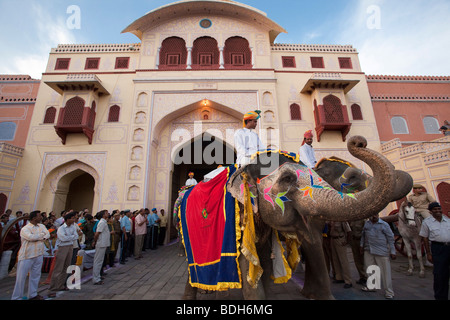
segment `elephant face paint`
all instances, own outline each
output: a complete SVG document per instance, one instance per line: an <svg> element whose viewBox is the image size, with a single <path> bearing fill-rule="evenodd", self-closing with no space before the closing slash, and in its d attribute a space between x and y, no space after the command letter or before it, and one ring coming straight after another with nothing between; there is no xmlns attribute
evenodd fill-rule
<svg viewBox="0 0 450 320"><path fill-rule="evenodd" d="M295 171L296 177L296 181L292 181L291 184L286 187L285 191L277 192L273 192L272 190L279 177L279 171L287 164L283 164L272 173L260 179L257 179L257 190L259 194L261 194L263 199L271 204L275 210L275 203L281 209L283 216L285 211L285 203L292 201L288 196L291 190L295 189L302 193L302 198L308 198L315 202L314 195L314 189L320 189L333 190L331 187L327 186L323 179L312 170L306 166L299 164L295 165L299 168ZM345 193L341 191L336 191L342 199L346 196L356 199L352 193ZM305 186L306 181L310 184Z"/></svg>

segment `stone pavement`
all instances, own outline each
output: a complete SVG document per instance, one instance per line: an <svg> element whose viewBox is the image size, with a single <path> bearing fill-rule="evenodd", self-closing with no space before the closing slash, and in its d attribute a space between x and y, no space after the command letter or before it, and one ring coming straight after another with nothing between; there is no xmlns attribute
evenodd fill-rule
<svg viewBox="0 0 450 320"><path fill-rule="evenodd" d="M130 257L125 265L116 264L116 266L107 270L103 285L92 285L92 270L83 271L81 289L59 292L56 298L51 300L180 300L183 294L188 272L185 257L178 257L178 243L160 247L156 250L147 250L143 252L144 256L140 261ZM426 268L426 278L418 278L418 262L415 260L415 271L413 276L406 276L407 264L407 258L399 254L396 260L392 261L392 275L395 294L395 300L433 300L433 281L432 268ZM354 281L352 289L344 289L342 284L332 284L332 292L337 300L385 300L383 290L368 293L361 290L361 286L355 283L358 278L350 249L348 249L349 258ZM272 284L269 290L268 300L306 300L300 292L304 279L304 272L300 264L290 281L285 284ZM235 290L205 294L198 294L198 300L242 300L241 290ZM13 290L15 282L15 276L9 276L0 280L0 300L9 300ZM46 296L48 285L40 285L39 292L42 296ZM46 279L49 274L42 274L42 280Z"/></svg>

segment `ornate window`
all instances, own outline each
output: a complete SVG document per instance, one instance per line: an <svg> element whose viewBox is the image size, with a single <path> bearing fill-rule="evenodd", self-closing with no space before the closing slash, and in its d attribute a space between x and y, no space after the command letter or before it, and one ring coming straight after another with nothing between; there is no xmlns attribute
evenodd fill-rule
<svg viewBox="0 0 450 320"><path fill-rule="evenodd" d="M324 68L324 62L323 57L310 57L311 63L312 68Z"/></svg>
<svg viewBox="0 0 450 320"><path fill-rule="evenodd" d="M64 125L81 124L82 122L83 113L85 102L82 98L78 97L74 97L67 101L64 114L63 123Z"/></svg>
<svg viewBox="0 0 450 320"><path fill-rule="evenodd" d="M115 69L128 69L129 65L129 62L130 58L128 57L118 57L116 58Z"/></svg>
<svg viewBox="0 0 450 320"><path fill-rule="evenodd" d="M341 102L339 98L333 95L329 95L323 99L324 109L325 115L325 119L327 123L343 123L344 121L344 117L342 111Z"/></svg>
<svg viewBox="0 0 450 320"><path fill-rule="evenodd" d="M301 117L301 113L300 106L297 104L295 103L290 105L290 112L291 120L302 120Z"/></svg>
<svg viewBox="0 0 450 320"><path fill-rule="evenodd" d="M338 58L340 67L342 69L352 69L352 65L351 58Z"/></svg>
<svg viewBox="0 0 450 320"><path fill-rule="evenodd" d="M406 120L403 117L399 116L395 116L391 118L391 126L394 134L409 134L409 132Z"/></svg>
<svg viewBox="0 0 450 320"><path fill-rule="evenodd" d="M119 120L120 112L120 108L118 105L114 105L110 107L108 117L108 122L118 122Z"/></svg>
<svg viewBox="0 0 450 320"><path fill-rule="evenodd" d="M58 58L56 61L55 70L67 70L69 69L70 59L71 58Z"/></svg>
<svg viewBox="0 0 450 320"><path fill-rule="evenodd" d="M55 122L56 112L56 108L54 107L50 107L46 110L43 123L46 124L51 124Z"/></svg>
<svg viewBox="0 0 450 320"><path fill-rule="evenodd" d="M218 69L219 67L219 57L220 55L218 47L217 42L214 38L209 37L201 37L195 40L193 44L192 55L192 68L195 69L202 68L213 69L211 68Z"/></svg>
<svg viewBox="0 0 450 320"><path fill-rule="evenodd" d="M358 104L353 104L351 107L352 116L353 120L363 120L363 118L361 108Z"/></svg>
<svg viewBox="0 0 450 320"><path fill-rule="evenodd" d="M225 68L231 69L236 68L243 68L248 69L252 67L252 54L249 45L248 41L244 38L236 36L230 38L225 41L224 54L224 60Z"/></svg>
<svg viewBox="0 0 450 320"><path fill-rule="evenodd" d="M295 68L296 66L295 57L293 56L283 56L282 59L282 66L285 68Z"/></svg>
<svg viewBox="0 0 450 320"><path fill-rule="evenodd" d="M99 69L99 66L100 58L88 58L86 59L85 70L92 69Z"/></svg>
<svg viewBox="0 0 450 320"><path fill-rule="evenodd" d="M181 69L186 68L187 55L187 51L185 42L182 38L176 37L171 37L164 40L160 49L159 64L158 68L163 70L172 69Z"/></svg>

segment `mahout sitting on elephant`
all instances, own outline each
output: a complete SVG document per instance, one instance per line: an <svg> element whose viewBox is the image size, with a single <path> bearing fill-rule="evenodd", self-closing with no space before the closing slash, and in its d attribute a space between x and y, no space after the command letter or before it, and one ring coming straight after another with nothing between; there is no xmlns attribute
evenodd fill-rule
<svg viewBox="0 0 450 320"><path fill-rule="evenodd" d="M408 174L394 170L391 163L381 154L366 148L367 143L364 137L354 136L349 139L347 144L349 152L355 157L367 163L373 171L373 177L367 185L363 182L364 189L357 193L350 193L348 190L334 184L332 175L323 173L324 178L291 157L279 152L260 152L251 163L236 170L228 180L227 191L239 202L241 224L247 222L245 211L249 207L247 193L252 195L251 207L253 215L256 237L255 246L258 253L260 266L263 271L257 286L252 286L243 278L242 283L244 299L260 299L265 297L265 290L272 274L271 247L272 231L276 230L288 236L295 235L301 244L306 263L305 274L305 281L302 293L305 297L312 299L333 299L329 278L322 249L322 232L325 221L347 221L364 219L383 210L393 199L393 191L404 184L409 193L411 180ZM239 257L239 266L242 275L248 274L251 264L242 253ZM188 280L185 291L184 299L195 299L197 288L193 287ZM359 168L351 171L356 175L361 173ZM249 192L242 192L243 187L248 188ZM344 184L352 185L350 180ZM350 171L345 176L350 178Z"/></svg>

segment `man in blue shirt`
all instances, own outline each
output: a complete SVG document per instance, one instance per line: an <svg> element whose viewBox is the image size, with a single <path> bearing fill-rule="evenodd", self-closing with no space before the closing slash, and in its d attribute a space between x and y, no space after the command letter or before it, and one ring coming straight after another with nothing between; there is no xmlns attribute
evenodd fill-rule
<svg viewBox="0 0 450 320"><path fill-rule="evenodd" d="M360 249L364 254L364 261L365 269L372 265L376 265L380 268L381 278L385 292L385 299L394 299L394 293L392 285L390 258L396 259L396 251L394 243L394 235L389 226L386 222L380 219L378 213L370 218L365 224L362 233L360 245ZM364 291L375 291L368 289L366 286L361 289Z"/></svg>
<svg viewBox="0 0 450 320"><path fill-rule="evenodd" d="M158 237L158 225L161 220L157 214L157 209L153 208L150 214L148 214L147 218L148 222L147 227L148 225L148 247L152 250L153 250L157 249Z"/></svg>
<svg viewBox="0 0 450 320"><path fill-rule="evenodd" d="M124 210L125 215L124 215L120 221L120 226L122 231L121 244L121 245L120 264L125 264L126 260L126 258L130 256L131 244L131 234L132 226L130 218L132 214L130 210Z"/></svg>

